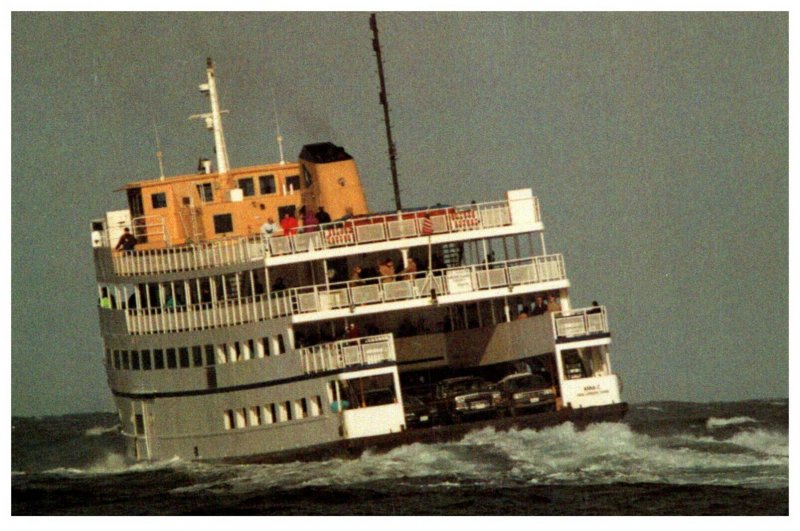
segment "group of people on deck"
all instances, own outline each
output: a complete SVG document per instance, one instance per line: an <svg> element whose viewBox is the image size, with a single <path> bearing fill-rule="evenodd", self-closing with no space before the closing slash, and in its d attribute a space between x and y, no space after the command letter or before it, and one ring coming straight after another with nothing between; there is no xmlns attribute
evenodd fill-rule
<svg viewBox="0 0 800 531"><path fill-rule="evenodd" d="M536 294L534 298L534 303L530 306L523 306L522 310L517 317L518 320L533 316L541 315L550 312L561 311L561 305L554 292L548 292L546 296L547 300L545 302L543 294Z"/></svg>
<svg viewBox="0 0 800 531"><path fill-rule="evenodd" d="M286 236L291 236L301 232L313 232L318 230L318 225L330 223L332 219L323 206L319 206L318 211L315 213L303 205L299 211L299 220L290 210L284 213L279 225L281 233ZM266 222L261 227L262 236L266 239L276 234L278 227L275 223L273 217L268 217Z"/></svg>
<svg viewBox="0 0 800 531"><path fill-rule="evenodd" d="M367 271L360 265L355 265L350 274L349 280L353 282L357 285L362 283L364 280L378 277L381 283L390 282L397 280L414 280L417 276L418 270L416 262L413 257L407 257L405 267L399 272L396 271L394 261L390 258L379 260L373 270Z"/></svg>

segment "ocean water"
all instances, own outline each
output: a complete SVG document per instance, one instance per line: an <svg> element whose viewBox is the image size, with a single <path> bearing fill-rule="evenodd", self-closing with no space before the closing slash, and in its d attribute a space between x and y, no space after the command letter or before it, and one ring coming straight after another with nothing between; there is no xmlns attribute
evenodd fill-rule
<svg viewBox="0 0 800 531"><path fill-rule="evenodd" d="M522 430L500 433L488 428L469 434L459 442L433 445L413 444L382 454L367 453L359 459L273 465L228 465L169 460L141 465L125 461L115 415L107 413L12 419L12 515L605 515L789 515L788 399L729 403L695 403L661 402L634 404L624 422L595 424L578 431L571 423L541 430Z"/></svg>

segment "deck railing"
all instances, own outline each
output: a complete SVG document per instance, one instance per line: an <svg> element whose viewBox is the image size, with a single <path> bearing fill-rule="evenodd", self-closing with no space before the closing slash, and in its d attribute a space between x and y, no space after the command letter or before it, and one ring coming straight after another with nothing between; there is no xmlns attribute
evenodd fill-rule
<svg viewBox="0 0 800 531"><path fill-rule="evenodd" d="M299 349L303 369L306 374L342 369L350 367L373 365L396 360L392 333L344 340Z"/></svg>
<svg viewBox="0 0 800 531"><path fill-rule="evenodd" d="M304 253L311 251L331 249L424 236L423 225L426 214L430 217L433 235L479 230L512 225L511 214L508 200L451 207L434 207L426 210L356 218L313 226L311 230L292 235L277 234L264 240L261 235L223 239L205 243L119 253L115 252L112 257L115 273L125 276L187 271L238 264L263 259L267 256L281 256ZM530 198L535 220L540 220L538 199Z"/></svg>
<svg viewBox="0 0 800 531"><path fill-rule="evenodd" d="M584 308L567 311L553 312L554 334L556 338L574 338L602 333L608 333L609 329L608 326L606 310L604 306L593 306L588 308Z"/></svg>
<svg viewBox="0 0 800 531"><path fill-rule="evenodd" d="M126 310L128 330L132 334L142 334L193 330L236 325L269 319L325 311L404 301L430 299L432 286L437 296L474 293L490 289L528 285L567 279L561 254L550 255L434 270L412 274L402 273L393 276L292 288L265 294L178 306L173 308L135 308Z"/></svg>

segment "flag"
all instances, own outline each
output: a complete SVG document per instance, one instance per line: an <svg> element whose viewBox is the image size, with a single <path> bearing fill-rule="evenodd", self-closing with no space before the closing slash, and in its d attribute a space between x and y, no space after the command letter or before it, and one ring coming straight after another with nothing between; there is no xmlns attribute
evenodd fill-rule
<svg viewBox="0 0 800 531"><path fill-rule="evenodd" d="M433 229L432 222L430 218L431 217L426 216L423 220L422 227L422 235L427 236L429 236L433 234Z"/></svg>

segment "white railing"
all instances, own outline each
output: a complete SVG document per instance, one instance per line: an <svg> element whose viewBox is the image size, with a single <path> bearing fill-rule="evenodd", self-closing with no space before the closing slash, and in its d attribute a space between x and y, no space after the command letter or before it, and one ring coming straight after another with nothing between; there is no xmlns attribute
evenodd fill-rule
<svg viewBox="0 0 800 531"><path fill-rule="evenodd" d="M608 332L609 331L605 306L593 306L593 307L570 310L570 311L553 312L554 338L573 338Z"/></svg>
<svg viewBox="0 0 800 531"><path fill-rule="evenodd" d="M430 216L433 235L470 231L512 225L508 200L450 207L445 206L398 214L380 215L356 218L314 226L314 230L291 235L275 235L265 240L259 235L216 240L212 242L148 250L114 253L112 257L115 273L125 276L195 270L248 262L262 259L266 256L280 256L410 238L423 237L423 225L426 214ZM531 205L536 221L541 220L537 197L531 197Z"/></svg>
<svg viewBox="0 0 800 531"><path fill-rule="evenodd" d="M562 254L543 256L434 270L430 272L419 272L412 275L402 273L392 276L293 288L260 295L228 299L211 303L199 303L168 308L126 309L129 334L137 334L182 331L230 326L273 318L393 302L430 299L432 286L437 296L474 293L490 289L528 285L567 279Z"/></svg>
<svg viewBox="0 0 800 531"><path fill-rule="evenodd" d="M343 369L349 367L373 365L396 360L392 333L379 335L343 340L299 349L303 370L307 374Z"/></svg>

